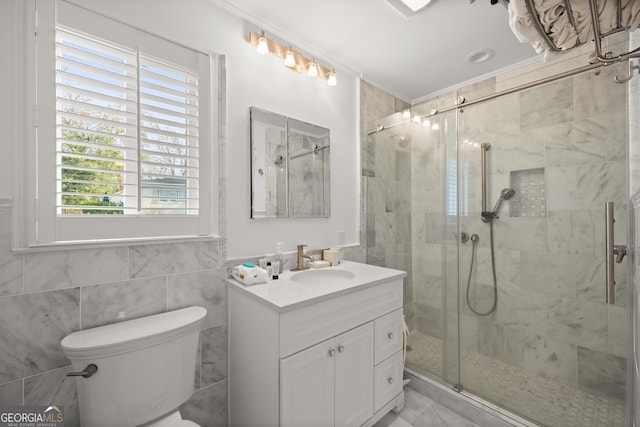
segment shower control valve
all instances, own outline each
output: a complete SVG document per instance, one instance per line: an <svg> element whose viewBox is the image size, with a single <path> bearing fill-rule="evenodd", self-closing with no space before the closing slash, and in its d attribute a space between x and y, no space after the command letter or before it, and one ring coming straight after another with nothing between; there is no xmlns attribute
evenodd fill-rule
<svg viewBox="0 0 640 427"><path fill-rule="evenodd" d="M622 263L623 259L627 253L627 249L625 245L614 245L613 250L613 254L616 255L616 260L615 258L616 263Z"/></svg>

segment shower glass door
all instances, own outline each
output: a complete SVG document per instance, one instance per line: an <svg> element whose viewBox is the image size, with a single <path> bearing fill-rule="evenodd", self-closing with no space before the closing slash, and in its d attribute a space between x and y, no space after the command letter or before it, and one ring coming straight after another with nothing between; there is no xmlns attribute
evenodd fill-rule
<svg viewBox="0 0 640 427"><path fill-rule="evenodd" d="M460 352L460 382L464 390L546 426L625 426L627 331L627 257L615 266L616 289L615 304L605 303L605 201L615 202L615 245L627 244L627 123L626 86L613 83L613 75L624 73L625 66L604 69L599 76L590 72L462 108L458 111L458 192L459 233L474 237L458 243L458 264ZM482 221L482 143L486 151L487 210L496 213L488 222Z"/></svg>
<svg viewBox="0 0 640 427"><path fill-rule="evenodd" d="M364 209L366 226L367 263L400 269L408 272L404 282L405 314L410 333L406 363L407 367L423 375L457 383L458 371L458 290L456 285L444 286L445 276L456 281L458 266L455 256L444 257L445 249L455 255L456 249L455 238L458 226L456 206L456 170L444 168L446 162L456 165L456 112L450 111L416 123L397 113L369 123L368 130L380 130L369 135L363 147L363 186L365 197ZM452 96L441 99L443 105L452 105L456 97Z"/></svg>

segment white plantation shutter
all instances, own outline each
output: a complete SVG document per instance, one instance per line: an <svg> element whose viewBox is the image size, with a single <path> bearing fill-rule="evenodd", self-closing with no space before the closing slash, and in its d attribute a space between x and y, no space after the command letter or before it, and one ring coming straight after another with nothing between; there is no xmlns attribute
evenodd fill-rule
<svg viewBox="0 0 640 427"><path fill-rule="evenodd" d="M214 142L213 138L212 71L217 57L151 34L62 0L38 3L40 17L37 34L37 109L39 113L35 150L33 199L33 231L27 231L28 245L138 238L160 238L210 235L215 234L217 196Z"/></svg>
<svg viewBox="0 0 640 427"><path fill-rule="evenodd" d="M56 57L57 167L57 214L116 213L137 212L138 157L137 142L138 115L137 106L137 73L136 54L58 28L56 35L57 53ZM105 204L106 199L114 200L118 210ZM93 187L102 189L101 193L88 191Z"/></svg>
<svg viewBox="0 0 640 427"><path fill-rule="evenodd" d="M181 70L150 58L140 56L140 79L140 166L141 210L148 213L173 213L193 214L198 212L198 190L199 144L198 75L187 70Z"/></svg>
<svg viewBox="0 0 640 427"><path fill-rule="evenodd" d="M57 116L58 214L114 214L137 213L156 215L198 214L199 120L198 73L127 49L121 48L58 28L57 34ZM90 187L101 188L100 192L88 191Z"/></svg>

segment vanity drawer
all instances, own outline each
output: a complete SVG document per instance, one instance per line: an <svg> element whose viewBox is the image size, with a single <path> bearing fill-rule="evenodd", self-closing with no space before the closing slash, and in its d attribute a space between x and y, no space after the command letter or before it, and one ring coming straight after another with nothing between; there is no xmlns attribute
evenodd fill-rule
<svg viewBox="0 0 640 427"><path fill-rule="evenodd" d="M403 314L402 309L399 309L375 320L375 338L374 363L377 364L384 360L396 352L402 349Z"/></svg>
<svg viewBox="0 0 640 427"><path fill-rule="evenodd" d="M403 377L402 364L402 350L398 352L374 368L374 412L377 411L402 390Z"/></svg>
<svg viewBox="0 0 640 427"><path fill-rule="evenodd" d="M279 327L280 337L280 357L285 357L327 339L360 325L373 320L401 307L403 302L403 283L401 278L358 291L340 296L309 306L281 314Z"/></svg>

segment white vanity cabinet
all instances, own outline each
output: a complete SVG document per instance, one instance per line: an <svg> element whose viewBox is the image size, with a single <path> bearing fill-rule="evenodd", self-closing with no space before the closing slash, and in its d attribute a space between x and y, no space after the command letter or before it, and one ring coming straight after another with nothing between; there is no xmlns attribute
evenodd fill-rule
<svg viewBox="0 0 640 427"><path fill-rule="evenodd" d="M371 426L390 410L403 407L404 401L402 386L402 278L405 272L354 263L346 263L342 268L359 269L354 280L346 281L345 286L305 287L288 280L290 273L282 274L280 280L248 287L230 279L228 288L229 312L229 426L330 427Z"/></svg>
<svg viewBox="0 0 640 427"><path fill-rule="evenodd" d="M317 426L359 426L371 417L373 413L373 334L373 326L371 322L280 360L282 418L280 423L284 427L295 427L313 424Z"/></svg>

